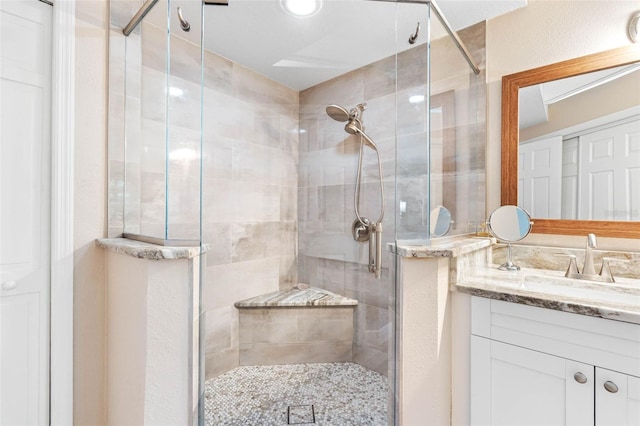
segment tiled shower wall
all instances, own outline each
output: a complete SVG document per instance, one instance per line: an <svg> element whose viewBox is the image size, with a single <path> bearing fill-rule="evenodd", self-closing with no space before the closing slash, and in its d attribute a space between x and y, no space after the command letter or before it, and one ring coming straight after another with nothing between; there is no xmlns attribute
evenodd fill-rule
<svg viewBox="0 0 640 426"><path fill-rule="evenodd" d="M349 108L361 102L367 102L364 118L365 130L378 145L383 163L386 193L386 214L383 223L384 244L393 241L397 233L399 239L425 238L429 192L432 206L444 203L454 214L453 234L466 233L484 218L484 150L485 138L484 105L485 101L484 72L475 77L450 39L446 38L431 42L432 95L449 94L452 99L443 113L450 115L445 128L431 124L432 150L427 149L428 132L426 104L408 101L411 96L428 95L426 83L427 57L424 45L397 55L398 72L396 81L396 57L385 59L304 91L300 95L300 126L299 241L298 270L299 280L360 301L355 313L354 362L386 375L392 343L395 268L393 256L383 251L383 277L378 281L367 270L368 251L366 243L353 242L350 227L355 218L353 204L356 176L358 139L344 132L342 125L327 117L324 108L331 103ZM367 147L361 201L361 214L373 220L377 219L379 207L376 159ZM485 24L479 24L459 33L474 57L482 60L479 67L484 68ZM395 214L396 204L399 200L406 202L406 212ZM430 192L426 166L431 156L432 163ZM445 198L446 193L455 193L455 198ZM398 149L396 164L396 129ZM453 149L442 146L454 143Z"/></svg>
<svg viewBox="0 0 640 426"><path fill-rule="evenodd" d="M289 288L297 283L296 259L297 249L298 121L298 92L278 84L250 70L207 51L204 60L205 70L203 172L203 242L211 244L211 250L207 255L206 281L204 288L204 306L206 317L206 376L211 377L237 366L239 361L238 312L233 303L282 288Z"/></svg>

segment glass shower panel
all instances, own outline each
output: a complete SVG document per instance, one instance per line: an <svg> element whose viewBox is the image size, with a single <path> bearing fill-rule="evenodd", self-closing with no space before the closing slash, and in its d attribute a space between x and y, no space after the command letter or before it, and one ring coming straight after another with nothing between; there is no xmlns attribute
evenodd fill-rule
<svg viewBox="0 0 640 426"><path fill-rule="evenodd" d="M408 243L413 244L429 244L430 204L430 148L429 81L430 65L429 58L430 46L429 42L430 28L432 23L430 6L423 4L406 6L400 9L407 23L404 27L414 29L420 20L420 31L414 47L397 54L398 80L397 84L396 181L396 237L398 244ZM398 46L408 45L408 41L404 33L398 35Z"/></svg>
<svg viewBox="0 0 640 426"><path fill-rule="evenodd" d="M458 35L464 43L473 59L479 64L480 74L476 75L472 70L438 19L432 19L432 38L430 46L430 118L431 164L430 203L433 209L439 206L445 206L451 215L450 227L447 236L474 233L478 224L484 221L485 205L485 153L486 127L484 109L486 103L484 61L485 35L485 24L481 23L458 31Z"/></svg>
<svg viewBox="0 0 640 426"><path fill-rule="evenodd" d="M299 18L284 10L281 1L232 1L229 7L204 7L203 188L203 242L212 244L208 254L203 294L206 329L204 333L206 424L283 424L314 415L317 423L346 424L394 424L395 339L395 260L386 247L396 237L396 144L401 135L414 136L415 152L403 152L407 191L414 189L413 175L422 186L410 207L420 206L415 220L421 235L425 235L428 206L427 58L428 12L427 5L371 1L325 1L317 14ZM355 241L352 232L356 205L362 217L382 225L380 278L370 271L369 243ZM398 85L408 94L403 111L397 107ZM415 46L407 41L420 21L421 31ZM417 107L408 100L416 89L423 99ZM378 153L381 162L384 197L381 201ZM357 187L360 151L362 156L359 192ZM334 114L328 116L327 107L333 105ZM265 409L254 409L257 400Z"/></svg>
<svg viewBox="0 0 640 426"><path fill-rule="evenodd" d="M167 29L169 2L165 0L160 0L126 39L125 102L125 175L124 202L124 233L143 235L165 240L166 214L166 178L167 104L167 84L169 60L169 33Z"/></svg>
<svg viewBox="0 0 640 426"><path fill-rule="evenodd" d="M194 241L196 246L200 239L201 144L202 72L202 5L201 1L183 0L171 0L170 12L171 16L169 47L170 54L166 88L167 120L166 151L164 156L167 162L166 177L166 220L165 239ZM181 25L180 15L184 21Z"/></svg>
<svg viewBox="0 0 640 426"><path fill-rule="evenodd" d="M183 0L159 0L128 36L122 36L122 28L141 6L138 1L119 1L112 4L112 37L111 56L115 61L111 71L110 94L112 98L110 116L110 234L118 228L132 238L145 237L180 245L198 245L200 241L200 225L201 89L202 71L201 67L202 3ZM182 28L178 15L178 7L188 25L188 31ZM120 70L119 59L124 56Z"/></svg>
<svg viewBox="0 0 640 426"><path fill-rule="evenodd" d="M151 237L157 240L186 241L195 245L199 243L200 185L200 118L201 96L201 2L159 0L128 36L122 36L122 29L141 6L137 1L114 1L111 10L112 17L110 91L110 166L109 217L110 235L120 232L133 236ZM182 30L176 14L179 6L191 24L188 32Z"/></svg>

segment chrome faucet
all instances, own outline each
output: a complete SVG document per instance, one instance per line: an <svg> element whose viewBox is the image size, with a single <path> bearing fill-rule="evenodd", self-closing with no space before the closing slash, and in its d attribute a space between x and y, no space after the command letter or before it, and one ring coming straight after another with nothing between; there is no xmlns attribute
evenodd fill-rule
<svg viewBox="0 0 640 426"><path fill-rule="evenodd" d="M580 272L577 266L575 255L565 255L570 257L570 262L564 277L569 278L594 281L613 283L615 281L609 266L609 261L623 261L625 260L610 258L603 258L600 272L596 275L593 257L593 249L597 248L596 239L595 234L588 234L585 251L585 257L582 272Z"/></svg>
<svg viewBox="0 0 640 426"><path fill-rule="evenodd" d="M585 251L585 256L583 269L582 274L585 275L594 275L596 274L593 260L593 256L592 249L595 249L597 247L595 234L591 233L587 235L587 241Z"/></svg>

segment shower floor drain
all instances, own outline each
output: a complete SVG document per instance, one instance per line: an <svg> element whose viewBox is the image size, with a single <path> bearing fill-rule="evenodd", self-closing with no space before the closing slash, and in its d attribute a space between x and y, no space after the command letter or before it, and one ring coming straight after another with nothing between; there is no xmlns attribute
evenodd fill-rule
<svg viewBox="0 0 640 426"><path fill-rule="evenodd" d="M315 414L313 405L299 405L295 406L289 406L287 410L287 414L288 424L292 425L303 424L315 424Z"/></svg>

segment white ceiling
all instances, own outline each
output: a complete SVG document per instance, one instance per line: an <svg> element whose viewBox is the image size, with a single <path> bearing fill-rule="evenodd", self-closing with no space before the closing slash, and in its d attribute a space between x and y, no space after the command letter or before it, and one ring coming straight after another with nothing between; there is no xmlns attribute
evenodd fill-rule
<svg viewBox="0 0 640 426"><path fill-rule="evenodd" d="M204 6L204 44L205 48L296 90L301 90L394 54L426 42L427 9L426 4L363 0L324 0L321 10L311 17L304 18L291 16L283 11L278 0L229 0L229 6ZM453 28L458 30L527 5L527 0L439 0L437 4ZM197 16L199 1L185 0L172 0L172 5L181 5L185 17ZM191 39L199 33L199 23L191 21L192 31L186 34L178 28L177 19L172 19L172 33ZM166 9L159 3L149 16L153 21L166 19ZM434 16L431 31L433 39L444 36L443 28ZM415 30L418 21L422 28L416 45L408 44L408 38Z"/></svg>
<svg viewBox="0 0 640 426"><path fill-rule="evenodd" d="M590 89L609 82L632 72L638 73L638 64L633 65L627 65L605 70L598 71L527 87L520 89L519 94L519 129L523 129L549 121L548 112L548 105L578 94Z"/></svg>

